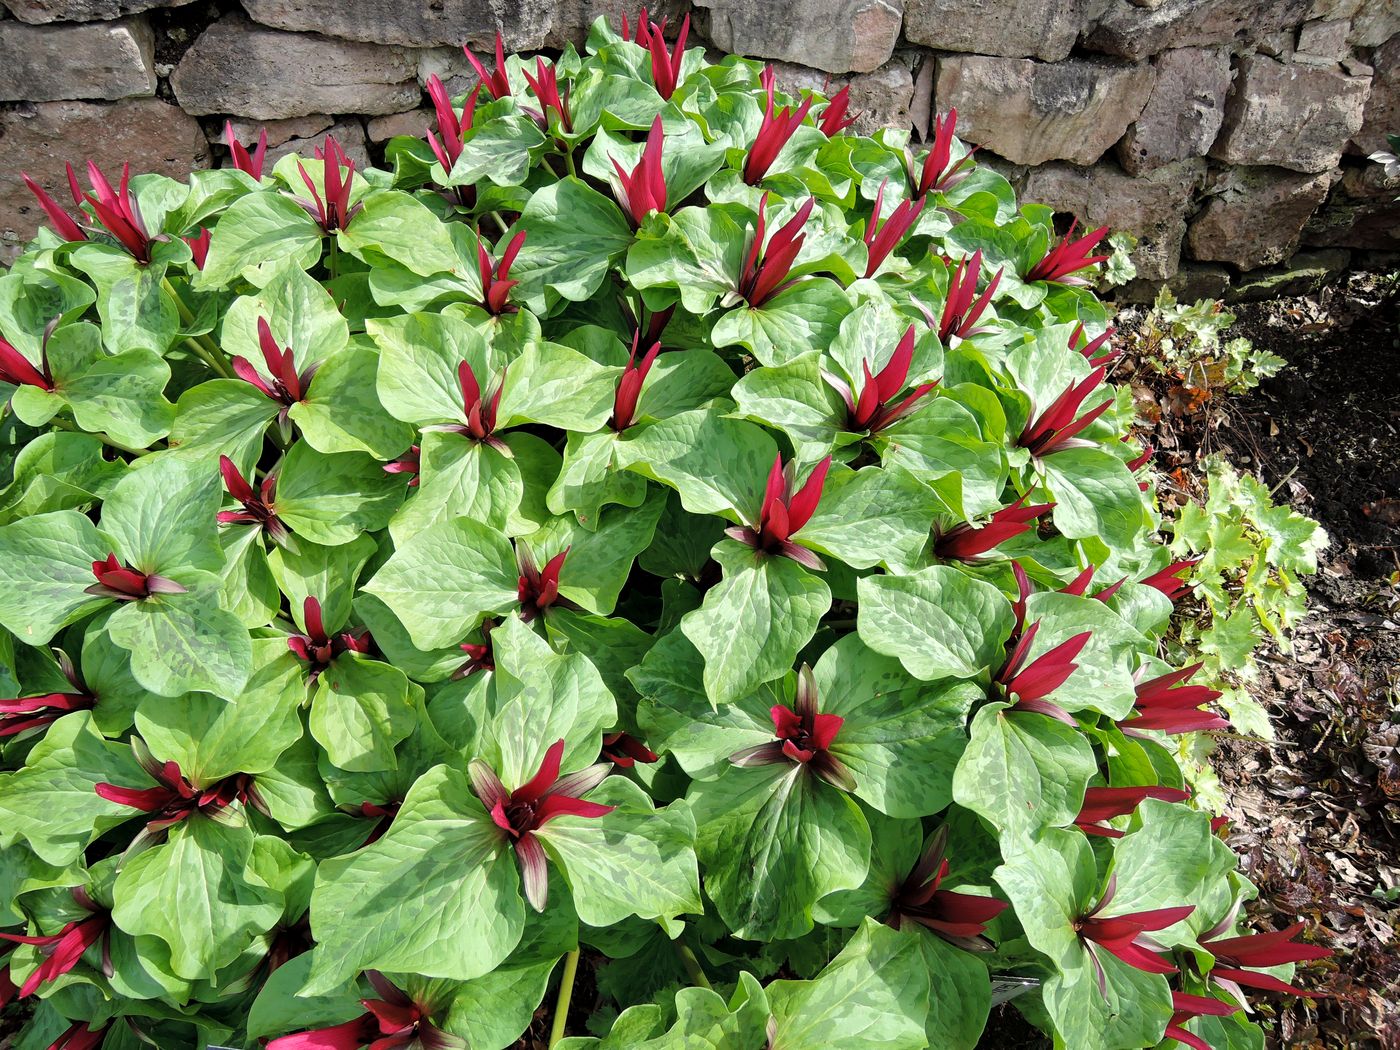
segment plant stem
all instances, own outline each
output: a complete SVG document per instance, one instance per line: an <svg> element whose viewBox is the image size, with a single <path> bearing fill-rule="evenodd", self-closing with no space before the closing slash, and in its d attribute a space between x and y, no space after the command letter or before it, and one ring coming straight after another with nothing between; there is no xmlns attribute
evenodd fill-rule
<svg viewBox="0 0 1400 1050"><path fill-rule="evenodd" d="M233 373L222 352L212 341L203 336L186 336L185 341L196 354L217 373L226 378L233 378ZM172 299L183 324L189 327L195 323L195 316L180 296L167 277L162 277L161 281L163 289Z"/></svg>
<svg viewBox="0 0 1400 1050"><path fill-rule="evenodd" d="M580 954L580 949L575 948L564 956L564 968L559 989L548 1046L552 1049L564 1036Z"/></svg>
<svg viewBox="0 0 1400 1050"><path fill-rule="evenodd" d="M578 176L573 156L573 149L565 149L564 156L569 175L577 178Z"/></svg>
<svg viewBox="0 0 1400 1050"><path fill-rule="evenodd" d="M693 984L708 989L712 987L692 949L678 938L672 942L674 948Z"/></svg>
<svg viewBox="0 0 1400 1050"><path fill-rule="evenodd" d="M509 227L505 222L499 211L491 211L490 216L499 229L502 236L508 233Z"/></svg>
<svg viewBox="0 0 1400 1050"><path fill-rule="evenodd" d="M144 456L155 449L139 449L118 442L103 432L91 432L83 430L74 423L60 417L55 417L50 421L53 426L70 432L87 434L96 438L113 449L135 456Z"/></svg>
<svg viewBox="0 0 1400 1050"><path fill-rule="evenodd" d="M331 280L336 280L338 277L338 259L339 255L338 238L336 234L329 234L330 242L327 265L329 274Z"/></svg>

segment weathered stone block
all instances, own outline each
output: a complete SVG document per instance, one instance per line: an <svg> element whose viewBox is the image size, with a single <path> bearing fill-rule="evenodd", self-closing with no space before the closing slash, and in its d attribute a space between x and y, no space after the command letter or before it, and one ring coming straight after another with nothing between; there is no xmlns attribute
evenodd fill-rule
<svg viewBox="0 0 1400 1050"><path fill-rule="evenodd" d="M945 112L955 106L959 112L959 136L995 152L1015 163L1034 165L1061 158L1083 166L1096 162L1143 112L1156 76L1150 64L1130 65L1104 60L1075 60L1051 64L1027 60L950 54L939 59L935 96L936 111Z"/></svg>
<svg viewBox="0 0 1400 1050"><path fill-rule="evenodd" d="M366 128L370 142L383 143L397 136L409 136L422 137L427 129L434 126L436 117L432 109L423 108L399 114L376 117L367 121Z"/></svg>
<svg viewBox="0 0 1400 1050"><path fill-rule="evenodd" d="M1087 0L906 0L904 31L908 41L941 50L1009 57L1033 57L1051 61L1067 59L1077 38L1087 25Z"/></svg>
<svg viewBox="0 0 1400 1050"><path fill-rule="evenodd" d="M1320 251L1296 253L1280 267L1251 273L1244 276L1225 295L1228 302L1248 302L1312 294L1325 285L1337 280L1350 263L1350 252L1338 249L1325 249Z"/></svg>
<svg viewBox="0 0 1400 1050"><path fill-rule="evenodd" d="M1229 163L1245 165L1274 165L1301 172L1320 172L1338 164L1344 146L1361 127L1371 78L1349 76L1337 70L1286 64L1253 55L1241 60L1234 89L1227 101L1224 124L1210 155Z"/></svg>
<svg viewBox="0 0 1400 1050"><path fill-rule="evenodd" d="M196 41L173 72L170 83L182 108L196 115L230 113L261 120L281 119L316 113L354 113L372 115L400 112L418 105L422 95L416 79L417 56L400 48L340 40L316 34L289 33L260 27L236 17L216 21Z"/></svg>
<svg viewBox="0 0 1400 1050"><path fill-rule="evenodd" d="M1368 164L1362 167L1348 169L1330 199L1311 219L1303 232L1302 244L1315 247L1347 247L1389 251L1400 250L1400 177L1387 178L1381 165Z"/></svg>
<svg viewBox="0 0 1400 1050"><path fill-rule="evenodd" d="M61 202L69 199L64 173L64 163L92 159L111 176L120 173L121 163L131 161L134 171L151 172L177 178L208 163L208 146L198 122L176 107L152 98L106 104L66 101L43 102L0 112L0 136L7 162L0 166L0 259L10 260L45 220L40 208L20 179L20 166Z"/></svg>
<svg viewBox="0 0 1400 1050"><path fill-rule="evenodd" d="M1293 253L1305 223L1325 198L1331 181L1328 173L1300 174L1276 168L1232 168L1221 173L1204 207L1190 225L1187 241L1196 260L1226 262L1245 270L1281 262Z"/></svg>
<svg viewBox="0 0 1400 1050"><path fill-rule="evenodd" d="M1390 133L1400 133L1400 34L1374 51L1374 73L1361 127L1352 139L1351 148L1364 155L1380 150L1389 150L1386 136Z"/></svg>
<svg viewBox="0 0 1400 1050"><path fill-rule="evenodd" d="M1086 39L1087 47L1136 61L1169 48L1226 44L1252 44L1268 34L1298 26L1309 14L1310 0L1168 0L1154 7L1139 6L1126 0L1113 0Z"/></svg>
<svg viewBox="0 0 1400 1050"><path fill-rule="evenodd" d="M473 44L481 47L492 42L497 29L502 33L507 51L536 49L543 46L554 19L555 5L551 0L514 0L508 5L494 4L488 0L437 0L431 3L402 3L397 0L247 0L242 6L255 21L275 28L303 32L317 32L348 40L419 47ZM498 7L506 17L497 16Z"/></svg>
<svg viewBox="0 0 1400 1050"><path fill-rule="evenodd" d="M1354 47L1377 47L1400 32L1400 0L1365 0L1354 14L1349 42Z"/></svg>
<svg viewBox="0 0 1400 1050"><path fill-rule="evenodd" d="M313 138L333 125L335 120L327 114L313 114L306 116L281 120L263 121L234 119L230 121L237 141L250 147L256 144L261 131L266 130L269 150L293 139L304 139ZM219 126L211 141L224 145L223 128Z"/></svg>
<svg viewBox="0 0 1400 1050"><path fill-rule="evenodd" d="M1224 106L1231 78L1229 53L1223 49L1182 48L1164 52L1155 59L1156 80L1144 110L1117 145L1116 154L1127 173L1136 175L1178 160L1206 154L1214 142L1224 116Z"/></svg>
<svg viewBox="0 0 1400 1050"><path fill-rule="evenodd" d="M1190 303L1203 299L1219 299L1223 297L1230 285L1230 272L1226 267L1213 263L1199 263L1183 262L1175 274L1163 281L1138 278L1111 293L1114 300L1120 303L1144 304L1153 302L1163 286L1167 287L1178 301Z"/></svg>
<svg viewBox="0 0 1400 1050"><path fill-rule="evenodd" d="M760 4L749 0L696 0L697 6L709 9L709 37L718 49L743 55L799 63L833 73L872 72L889 60L899 35L904 13L904 0L768 0Z"/></svg>
<svg viewBox="0 0 1400 1050"><path fill-rule="evenodd" d="M1164 167L1142 177L1132 178L1110 162L1088 168L1054 163L1031 170L1022 184L1021 195L1025 200L1047 204L1059 211L1071 213L1087 227L1108 225L1111 230L1130 232L1140 240L1132 256L1140 278L1157 281L1171 276L1177 269L1192 196L1203 180L1206 165L1204 159L1194 158Z"/></svg>
<svg viewBox="0 0 1400 1050"><path fill-rule="evenodd" d="M1348 20L1315 20L1305 23L1299 30L1295 55L1297 61L1311 64L1334 65L1350 54L1348 36L1351 26Z"/></svg>
<svg viewBox="0 0 1400 1050"><path fill-rule="evenodd" d="M152 9L182 6L192 0L4 0L3 5L20 21L35 25L53 22L83 22L115 19Z"/></svg>
<svg viewBox="0 0 1400 1050"><path fill-rule="evenodd" d="M859 113L852 129L855 133L868 134L883 127L908 128L911 122L910 109L914 92L914 80L910 64L899 56L872 73L830 78L820 71L786 63L773 63L779 88L795 96L801 90L822 90L826 93L833 93L849 83L850 89L850 112Z"/></svg>
<svg viewBox="0 0 1400 1050"><path fill-rule="evenodd" d="M129 97L154 95L156 85L153 34L144 20L137 18L118 21L59 25L29 25L16 21L0 21L0 101L43 101L77 99L114 100Z"/></svg>
<svg viewBox="0 0 1400 1050"><path fill-rule="evenodd" d="M283 156L297 154L309 158L314 156L314 149L323 145L326 134L333 136L344 150L347 157L361 170L369 166L370 160L365 125L358 118L347 118L320 132L306 137L289 139L268 150L266 164L270 166Z"/></svg>

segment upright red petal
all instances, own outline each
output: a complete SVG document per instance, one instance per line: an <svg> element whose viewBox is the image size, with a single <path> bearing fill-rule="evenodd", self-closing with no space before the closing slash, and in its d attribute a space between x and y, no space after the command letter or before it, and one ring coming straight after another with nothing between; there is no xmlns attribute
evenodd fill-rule
<svg viewBox="0 0 1400 1050"><path fill-rule="evenodd" d="M790 533L799 531L810 519L818 506L832 458L829 454L813 469L804 485L788 502Z"/></svg>

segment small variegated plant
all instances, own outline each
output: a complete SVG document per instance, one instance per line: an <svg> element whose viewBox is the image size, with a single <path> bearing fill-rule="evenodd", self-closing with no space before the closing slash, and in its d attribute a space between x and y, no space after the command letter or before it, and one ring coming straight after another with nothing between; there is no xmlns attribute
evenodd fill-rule
<svg viewBox="0 0 1400 1050"><path fill-rule="evenodd" d="M645 14L555 58L471 57L481 82L460 99L430 79L436 126L388 145L388 169L355 167L332 138L312 156L266 163L266 142L228 141L232 165L178 181L123 171L115 188L93 164L63 204L30 181L49 223L0 282L0 1001L34 997L21 1047L506 1048L529 1036L566 1049L972 1050L986 1027L995 977L1031 978L1016 1005L1064 1048L1259 1047L1245 995L1296 993L1290 966L1329 952L1238 918L1255 891L1184 783L1174 734L1224 729L1216 698L1162 642L1196 560L1174 561L1161 541L1148 455L1131 440L1132 398L1112 386L1108 315L1091 291L1105 231L1065 235L956 139L956 113L938 117L931 149L912 149L904 133L853 136L849 94L785 96L771 71L736 57L713 64Z"/></svg>

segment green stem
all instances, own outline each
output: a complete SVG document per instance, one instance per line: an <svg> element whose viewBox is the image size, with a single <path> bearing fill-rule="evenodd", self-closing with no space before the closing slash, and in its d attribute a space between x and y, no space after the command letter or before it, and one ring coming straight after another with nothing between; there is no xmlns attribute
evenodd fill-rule
<svg viewBox="0 0 1400 1050"><path fill-rule="evenodd" d="M156 449L141 449L126 445L115 440L103 432L91 432L83 430L74 423L60 417L54 417L51 421L52 425L71 432L87 434L96 438L113 449L135 456L143 456Z"/></svg>
<svg viewBox="0 0 1400 1050"><path fill-rule="evenodd" d="M186 336L185 341L196 354L217 373L226 378L233 378L233 373L222 352L207 336ZM183 324L188 327L195 323L195 316L180 296L168 278L162 277L162 288L173 300Z"/></svg>
<svg viewBox="0 0 1400 1050"><path fill-rule="evenodd" d="M499 229L502 236L506 235L509 230L509 226L505 222L499 211L493 211L489 214Z"/></svg>
<svg viewBox="0 0 1400 1050"><path fill-rule="evenodd" d="M572 148L564 150L564 157L569 175L577 178L578 176L573 156Z"/></svg>
<svg viewBox="0 0 1400 1050"><path fill-rule="evenodd" d="M677 938L672 944L690 979L692 984L708 989L713 988L704 973L694 952L685 944Z"/></svg>
<svg viewBox="0 0 1400 1050"><path fill-rule="evenodd" d="M564 1036L580 955L580 950L576 948L564 955L564 968L559 989L548 1046L552 1049Z"/></svg>
<svg viewBox="0 0 1400 1050"><path fill-rule="evenodd" d="M331 281L338 279L338 259L339 255L338 238L336 234L331 234L327 265Z"/></svg>

